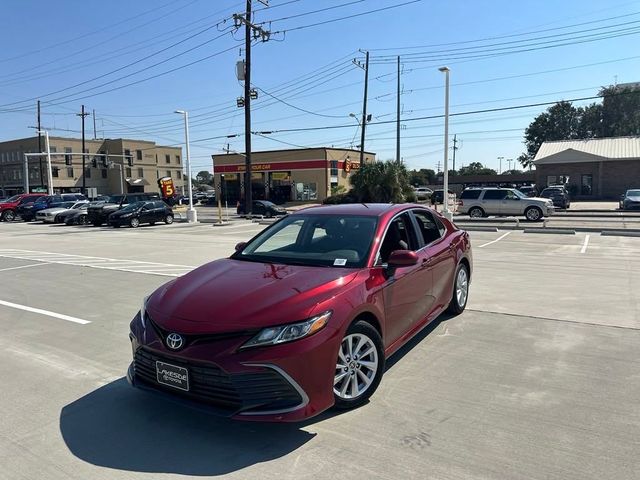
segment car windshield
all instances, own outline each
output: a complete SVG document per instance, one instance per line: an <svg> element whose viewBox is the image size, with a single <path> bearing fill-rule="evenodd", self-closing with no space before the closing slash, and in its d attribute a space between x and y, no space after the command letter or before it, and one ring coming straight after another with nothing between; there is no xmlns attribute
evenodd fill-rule
<svg viewBox="0 0 640 480"><path fill-rule="evenodd" d="M87 204L86 200L81 202L77 202L73 204L71 208L76 209L80 209L86 206Z"/></svg>
<svg viewBox="0 0 640 480"><path fill-rule="evenodd" d="M307 214L288 217L266 230L246 245L243 250L234 254L232 258L240 260L297 265L358 268L364 266L372 243L377 224L377 217L369 216Z"/></svg>
<svg viewBox="0 0 640 480"><path fill-rule="evenodd" d="M147 202L141 201L140 202L136 202L128 205L120 210L123 212L135 211L142 207Z"/></svg>
<svg viewBox="0 0 640 480"><path fill-rule="evenodd" d="M640 196L640 190L629 190L626 192L626 196L630 197L633 196Z"/></svg>

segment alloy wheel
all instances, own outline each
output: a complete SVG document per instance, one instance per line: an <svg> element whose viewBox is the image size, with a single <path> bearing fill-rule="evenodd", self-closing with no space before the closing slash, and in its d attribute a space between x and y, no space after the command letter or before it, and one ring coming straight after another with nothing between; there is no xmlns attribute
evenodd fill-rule
<svg viewBox="0 0 640 480"><path fill-rule="evenodd" d="M132 218L130 221L130 225L132 228L136 228L138 227L140 223L138 219L136 218Z"/></svg>
<svg viewBox="0 0 640 480"><path fill-rule="evenodd" d="M460 268L457 275L456 282L456 298L457 302L460 307L464 307L466 304L468 296L468 288L469 288L467 272L465 268Z"/></svg>
<svg viewBox="0 0 640 480"><path fill-rule="evenodd" d="M526 213L526 217L528 220L535 221L539 219L541 215L539 210L536 208L530 208Z"/></svg>
<svg viewBox="0 0 640 480"><path fill-rule="evenodd" d="M3 216L5 221L13 221L15 218L15 214L12 210L8 210L4 212Z"/></svg>
<svg viewBox="0 0 640 480"><path fill-rule="evenodd" d="M378 352L372 339L362 333L356 333L345 336L339 350L334 379L334 394L341 399L354 399L364 394L374 382L378 369Z"/></svg>
<svg viewBox="0 0 640 480"><path fill-rule="evenodd" d="M167 215L165 219L165 223L168 224L172 224L174 219L173 216L169 215Z"/></svg>

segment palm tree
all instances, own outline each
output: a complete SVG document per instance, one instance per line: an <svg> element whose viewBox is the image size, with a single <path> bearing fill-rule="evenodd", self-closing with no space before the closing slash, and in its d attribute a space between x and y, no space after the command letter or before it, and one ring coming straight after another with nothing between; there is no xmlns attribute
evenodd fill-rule
<svg viewBox="0 0 640 480"><path fill-rule="evenodd" d="M350 180L353 187L353 193L359 202L372 203L401 203L409 201L415 201L415 196L409 182L409 173L404 165L395 161L379 161L361 165L359 170L354 173Z"/></svg>

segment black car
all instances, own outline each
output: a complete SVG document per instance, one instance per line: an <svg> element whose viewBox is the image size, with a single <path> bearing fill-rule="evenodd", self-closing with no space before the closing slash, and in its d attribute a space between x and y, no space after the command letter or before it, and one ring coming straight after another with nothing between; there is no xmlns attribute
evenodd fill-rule
<svg viewBox="0 0 640 480"><path fill-rule="evenodd" d="M33 203L27 203L19 206L17 212L24 221L30 221L34 220L38 211L50 208L54 208L59 206L66 202L73 202L87 199L84 195L77 193L71 193L65 194L48 195L40 197Z"/></svg>
<svg viewBox="0 0 640 480"><path fill-rule="evenodd" d="M640 209L640 189L629 189L620 197L619 207L621 210L625 210Z"/></svg>
<svg viewBox="0 0 640 480"><path fill-rule="evenodd" d="M568 209L570 206L570 198L567 190L562 186L551 186L546 188L540 193L540 197L545 198L551 199L555 207L564 209Z"/></svg>
<svg viewBox="0 0 640 480"><path fill-rule="evenodd" d="M115 227L119 227L127 224L133 228L137 228L141 223L148 223L152 225L158 222L163 222L167 224L172 224L174 219L173 211L166 203L161 200L143 201L132 203L121 209L110 214L108 218L108 225Z"/></svg>
<svg viewBox="0 0 640 480"><path fill-rule="evenodd" d="M538 195L538 191L535 186L527 185L529 186L522 186L517 188L519 191L528 197L537 197Z"/></svg>
<svg viewBox="0 0 640 480"><path fill-rule="evenodd" d="M286 210L282 207L278 206L271 202L266 200L255 200L252 204L252 215L261 215L270 218L274 216L279 216L287 214ZM237 214L245 214L245 207L243 203L240 203L237 208Z"/></svg>
<svg viewBox="0 0 640 480"><path fill-rule="evenodd" d="M112 195L105 201L92 202L87 209L87 214L89 222L95 226L99 226L106 222L110 214L123 208L132 203L156 200L159 200L159 195L155 193L132 193L128 194Z"/></svg>
<svg viewBox="0 0 640 480"><path fill-rule="evenodd" d="M443 204L444 195L443 197L444 190L442 189L438 189L433 192L431 196L430 201L432 205ZM450 195L454 194L453 190L448 190Z"/></svg>

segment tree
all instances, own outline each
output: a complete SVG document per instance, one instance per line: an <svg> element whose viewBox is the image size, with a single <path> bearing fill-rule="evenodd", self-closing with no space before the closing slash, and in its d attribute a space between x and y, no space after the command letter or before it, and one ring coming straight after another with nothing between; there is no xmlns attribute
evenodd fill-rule
<svg viewBox="0 0 640 480"><path fill-rule="evenodd" d="M377 162L364 164L352 175L350 180L353 188L352 193L358 202L401 203L408 201L415 201L415 195L409 181L409 173L404 165L394 161Z"/></svg>
<svg viewBox="0 0 640 480"><path fill-rule="evenodd" d="M434 170L430 169L422 169L416 170L409 171L409 183L414 186L432 185L435 184L436 174Z"/></svg>
<svg viewBox="0 0 640 480"><path fill-rule="evenodd" d="M640 135L640 87L628 87L610 86L601 89L599 94L603 99L601 107L601 136L606 137Z"/></svg>
<svg viewBox="0 0 640 480"><path fill-rule="evenodd" d="M462 167L458 170L457 174L461 176L470 175L497 175L497 172L493 169L485 167L482 163L478 162L471 162L468 166Z"/></svg>
<svg viewBox="0 0 640 480"><path fill-rule="evenodd" d="M502 175L514 175L521 174L524 172L521 170L515 169L512 169L502 172Z"/></svg>
<svg viewBox="0 0 640 480"><path fill-rule="evenodd" d="M200 184L208 185L213 186L213 181L214 177L213 176L209 171L204 170L197 173L196 177L196 181Z"/></svg>

